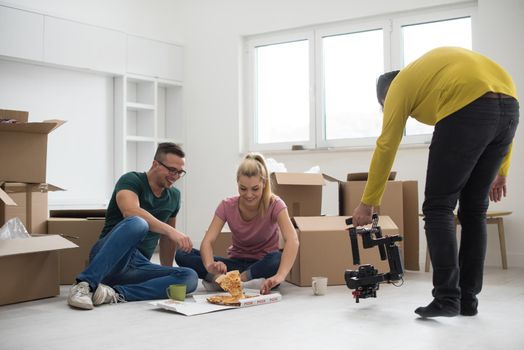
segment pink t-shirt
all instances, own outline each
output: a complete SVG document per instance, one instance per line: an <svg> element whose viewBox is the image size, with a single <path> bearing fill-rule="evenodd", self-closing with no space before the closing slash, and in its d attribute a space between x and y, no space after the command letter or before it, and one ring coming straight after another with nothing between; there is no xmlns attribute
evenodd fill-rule
<svg viewBox="0 0 524 350"><path fill-rule="evenodd" d="M285 203L279 197L275 196L264 216L259 215L248 221L244 220L241 216L239 208L239 196L227 198L220 203L214 214L227 223L232 233L232 244L227 251L230 258L236 258L261 259L267 254L275 251L279 249L279 237L280 231L277 220L278 214L287 207Z"/></svg>

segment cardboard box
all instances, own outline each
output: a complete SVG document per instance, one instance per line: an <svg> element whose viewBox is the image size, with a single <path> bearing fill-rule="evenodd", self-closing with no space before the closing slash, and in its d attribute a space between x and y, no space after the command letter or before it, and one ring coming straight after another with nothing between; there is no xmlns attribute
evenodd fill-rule
<svg viewBox="0 0 524 350"><path fill-rule="evenodd" d="M48 191L57 191L62 189L54 185L48 184L2 183L0 186L0 227L11 218L17 217L22 221L28 232L39 234L43 234L47 233L48 205Z"/></svg>
<svg viewBox="0 0 524 350"><path fill-rule="evenodd" d="M227 252L232 243L232 233L229 231L222 231L217 237L213 245L213 253L215 256L228 257Z"/></svg>
<svg viewBox="0 0 524 350"><path fill-rule="evenodd" d="M59 294L59 273L58 275L59 262L58 251L64 249L76 248L76 245L65 239L59 236L53 235L45 235L24 239L0 240L0 276L2 276L2 282L0 286L0 305L8 304L55 296Z"/></svg>
<svg viewBox="0 0 524 350"><path fill-rule="evenodd" d="M299 252L292 268L286 280L299 286L311 286L311 279L315 276L323 276L328 277L328 285L345 285L344 273L346 269L358 269L353 263L349 235L345 221L346 217L325 217L295 217L294 220L298 228L297 231L300 244ZM381 273L390 271L387 260L381 261L378 248L363 249L361 237L359 237L360 256L361 264L372 264ZM383 235L389 235L398 234L398 228L389 216L379 216L379 222Z"/></svg>
<svg viewBox="0 0 524 350"><path fill-rule="evenodd" d="M4 181L30 183L46 183L47 138L49 133L64 123L64 121L56 120L52 120L41 122L28 122L28 117L27 112L2 110L0 114L6 119L16 119L19 123L0 123L0 165L0 180Z"/></svg>
<svg viewBox="0 0 524 350"><path fill-rule="evenodd" d="M402 181L403 187L403 196L404 230L402 231L404 240L404 263L406 269L416 271L420 270L419 257L419 210L418 187L418 182L413 180L414 181Z"/></svg>
<svg viewBox="0 0 524 350"><path fill-rule="evenodd" d="M51 211L51 216L60 216L58 217L51 217L47 222L47 230L49 234L58 234L76 244L79 249L67 250L59 252L60 260L60 284L64 284L68 285L74 283L76 276L86 268L89 263L89 254L93 246L99 238L105 223L105 210L78 210L56 211Z"/></svg>
<svg viewBox="0 0 524 350"><path fill-rule="evenodd" d="M272 191L282 199L286 203L290 217L299 216L316 216L321 215L322 193L322 187L325 183L322 174L310 173L291 173L277 172L271 174L271 179Z"/></svg>
<svg viewBox="0 0 524 350"><path fill-rule="evenodd" d="M399 228L399 233L404 239L403 241L405 269L418 271L420 267L418 262L419 258L418 187L417 181L402 181L394 180L397 172L392 172L387 182L380 206L375 208L376 212L380 214L389 216ZM339 183L339 199L340 215L345 216L351 216L354 210L360 202L365 188L368 173L352 173L347 175L346 181L341 181L329 176L325 175L326 180L331 181L335 181ZM404 223L408 223L407 227Z"/></svg>

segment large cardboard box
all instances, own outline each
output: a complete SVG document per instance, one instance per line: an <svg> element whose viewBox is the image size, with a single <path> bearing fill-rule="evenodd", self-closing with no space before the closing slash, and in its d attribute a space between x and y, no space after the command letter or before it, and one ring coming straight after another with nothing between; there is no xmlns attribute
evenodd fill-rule
<svg viewBox="0 0 524 350"><path fill-rule="evenodd" d="M403 195L404 229L403 233L404 243L404 263L406 269L418 271L420 269L419 258L419 209L418 186L418 182L413 180L414 181L402 181L403 187Z"/></svg>
<svg viewBox="0 0 524 350"><path fill-rule="evenodd" d="M395 223L399 229L399 233L403 238L405 269L418 271L420 269L419 262L419 256L418 185L417 181L402 181L394 180L397 172L392 172L387 183L382 199L381 205L374 209L381 215L388 215ZM339 199L340 215L347 216L351 216L354 210L360 202L366 183L368 173L349 173L345 182L325 175L325 178L330 181L337 181L339 184Z"/></svg>
<svg viewBox="0 0 524 350"><path fill-rule="evenodd" d="M232 233L229 231L222 231L217 237L213 245L213 253L215 256L228 257L227 252L232 243Z"/></svg>
<svg viewBox="0 0 524 350"><path fill-rule="evenodd" d="M57 191L62 189L56 186L49 184L1 183L0 186L0 227L11 218L17 217L22 221L28 232L39 234L43 234L47 233L48 206L48 191Z"/></svg>
<svg viewBox="0 0 524 350"><path fill-rule="evenodd" d="M91 249L98 239L105 223L105 210L67 210L61 211L53 210L47 222L47 230L49 234L58 234L76 244L79 249L60 251L60 284L71 284L75 282L75 277L86 268L89 263L89 254Z"/></svg>
<svg viewBox="0 0 524 350"><path fill-rule="evenodd" d="M43 298L59 295L59 262L58 251L64 249L76 248L75 244L59 236L53 235L45 235L23 239L0 240L0 275L2 279L0 286L0 305L8 304Z"/></svg>
<svg viewBox="0 0 524 350"><path fill-rule="evenodd" d="M64 123L64 121L56 120L50 120L42 122L28 122L28 112L1 110L0 114L3 119L12 119L18 121L15 123L0 123L0 165L0 181L4 181L30 183L46 183L47 138L49 133Z"/></svg>
<svg viewBox="0 0 524 350"><path fill-rule="evenodd" d="M353 263L348 227L345 222L346 217L326 217L295 217L294 220L298 228L297 231L300 244L298 254L293 266L286 280L300 286L311 286L311 279L315 276L323 276L328 277L328 285L345 285L344 273L346 269L358 269ZM378 248L363 249L361 237L358 237L359 244L361 264L371 264L382 273L390 271L387 260L381 261ZM389 235L398 234L398 228L389 216L379 216L379 222L383 235Z"/></svg>
<svg viewBox="0 0 524 350"><path fill-rule="evenodd" d="M272 191L282 199L286 203L290 217L299 216L316 216L321 215L322 193L322 187L325 183L322 174L314 173L294 173L276 172L271 174Z"/></svg>

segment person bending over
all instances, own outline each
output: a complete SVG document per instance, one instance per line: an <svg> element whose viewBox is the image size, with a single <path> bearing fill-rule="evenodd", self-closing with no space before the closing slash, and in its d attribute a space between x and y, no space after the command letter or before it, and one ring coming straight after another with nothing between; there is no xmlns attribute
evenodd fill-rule
<svg viewBox="0 0 524 350"><path fill-rule="evenodd" d="M369 171L369 176L360 204L353 213L353 224L358 225L370 224L373 207L379 205L409 115L422 123L435 126L429 150L423 208L426 238L433 267L433 300L428 306L416 308L415 312L422 317L453 316L460 314L467 316L477 315L478 309L478 298L483 282L483 269L487 243L486 216L489 200L498 201L506 194L506 179L510 162L512 141L519 121L519 107L515 85L508 73L494 61L473 51L455 47L442 47L430 51L401 70L387 73L380 77L377 84L377 97L384 110L382 132L377 140ZM458 214L461 227L461 241L458 247L454 223L454 211L458 201Z"/></svg>

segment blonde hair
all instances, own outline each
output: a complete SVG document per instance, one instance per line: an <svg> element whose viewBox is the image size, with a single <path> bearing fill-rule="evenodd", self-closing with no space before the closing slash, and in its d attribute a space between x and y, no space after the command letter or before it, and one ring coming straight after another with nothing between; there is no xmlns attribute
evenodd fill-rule
<svg viewBox="0 0 524 350"><path fill-rule="evenodd" d="M248 177L259 176L262 181L263 181L264 185L261 201L260 209L262 214L265 214L271 202L273 195L271 189L270 179L268 171L265 160L262 154L254 152L246 154L243 160L237 169L237 173L236 177L238 182L240 176L244 176Z"/></svg>

